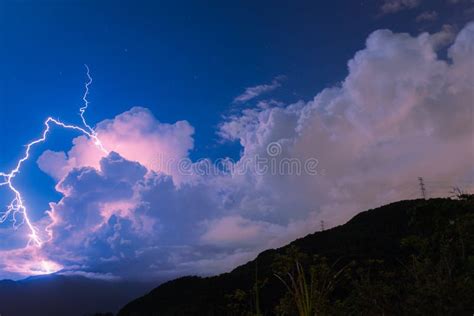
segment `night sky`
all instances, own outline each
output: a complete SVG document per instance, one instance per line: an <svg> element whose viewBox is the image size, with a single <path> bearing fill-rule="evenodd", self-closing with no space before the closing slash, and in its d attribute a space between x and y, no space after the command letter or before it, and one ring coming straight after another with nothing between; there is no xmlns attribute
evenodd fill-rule
<svg viewBox="0 0 474 316"><path fill-rule="evenodd" d="M474 176L473 104L474 62L474 6L471 0L305 1L241 1L229 2L169 1L0 1L0 172L9 173L24 154L25 144L41 135L47 116L72 124L81 125L79 113L87 80L85 63L93 79L88 97L90 104L85 116L111 154L100 154L91 140L76 132L53 127L46 143L33 147L30 158L12 182L22 193L27 210L44 243L41 247L29 244L26 224L13 230L10 216L0 226L0 279L54 272L104 278L132 278L169 277L190 273L203 275L229 270L264 249L277 246L318 229L321 219L330 227L342 223L360 210L403 198L415 198L417 176L425 176L432 196L444 195L453 183L471 188ZM243 175L186 173L157 164L157 160L185 160L195 164L229 158L235 166L259 156L274 159L268 144L278 145L278 158L318 159L317 174L261 174L251 166ZM0 206L6 206L14 196L6 186L0 186Z"/></svg>

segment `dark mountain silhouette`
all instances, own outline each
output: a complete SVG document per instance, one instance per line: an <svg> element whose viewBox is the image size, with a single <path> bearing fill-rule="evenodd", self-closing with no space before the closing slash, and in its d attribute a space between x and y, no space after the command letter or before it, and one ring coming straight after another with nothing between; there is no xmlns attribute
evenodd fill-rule
<svg viewBox="0 0 474 316"><path fill-rule="evenodd" d="M474 255L473 235L474 229L474 198L464 195L462 199L439 199L402 201L360 213L343 225L300 238L281 248L264 251L256 259L229 272L217 276L203 278L195 276L184 277L164 283L145 295L129 303L119 312L118 316L160 315L276 315L275 306L283 304L287 291L274 274L275 260L292 249L298 249L302 254L323 256L334 271L347 271L345 275L327 298L327 303L319 314L351 314L355 315L408 314L421 315L429 313L448 315L472 315L474 308ZM449 272L444 273L446 265Z"/></svg>
<svg viewBox="0 0 474 316"><path fill-rule="evenodd" d="M136 282L108 281L88 278L80 276L49 275L43 276L30 277L19 281L5 280L0 281L0 316L30 316L34 315L41 316L78 316L91 315L96 312L115 312L128 301L147 292L153 287L149 284Z"/></svg>

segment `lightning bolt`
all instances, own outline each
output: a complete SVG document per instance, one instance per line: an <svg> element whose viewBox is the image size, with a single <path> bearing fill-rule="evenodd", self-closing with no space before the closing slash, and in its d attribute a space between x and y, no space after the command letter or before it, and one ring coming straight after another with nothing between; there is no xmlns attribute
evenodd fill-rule
<svg viewBox="0 0 474 316"><path fill-rule="evenodd" d="M49 116L44 123L45 127L40 138L34 140L27 144L23 157L17 163L14 169L8 173L0 172L0 177L4 179L0 181L0 186L6 186L12 191L14 198L7 207L6 211L0 213L0 223L5 222L8 218L12 218L14 230L24 224L29 228L28 241L28 245L32 244L41 247L44 241L40 237L38 229L33 223L29 216L25 201L19 189L16 188L13 183L14 178L21 172L21 167L30 157L30 152L33 146L45 142L53 124L66 129L75 130L82 133L94 141L95 145L102 151L108 155L108 152L103 145L94 129L88 125L84 115L89 105L87 98L89 91L89 87L92 83L92 78L90 75L89 67L85 64L86 73L88 80L85 84L85 91L82 99L84 103L79 112L84 127L66 124Z"/></svg>
<svg viewBox="0 0 474 316"><path fill-rule="evenodd" d="M96 132L93 128L89 126L84 116L85 113L89 105L89 101L88 101L87 97L89 93L89 86L92 84L93 80L90 74L90 72L89 67L85 64L86 71L86 75L88 79L88 80L85 84L85 90L82 99L84 103L84 106L79 109L81 119L82 119L83 124L88 131L89 132L88 136L94 140L95 145L99 147L102 151L107 153L107 152L100 141Z"/></svg>

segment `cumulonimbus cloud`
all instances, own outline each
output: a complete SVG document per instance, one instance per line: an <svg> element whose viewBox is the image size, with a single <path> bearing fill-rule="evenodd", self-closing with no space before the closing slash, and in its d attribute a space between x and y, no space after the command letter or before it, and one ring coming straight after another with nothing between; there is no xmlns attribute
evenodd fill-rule
<svg viewBox="0 0 474 316"><path fill-rule="evenodd" d="M57 180L56 189L64 196L56 203L52 203L48 215L40 223L52 236L38 254L70 271L85 273L107 273L107 277L119 276L133 278L175 276L190 273L208 274L226 270L251 258L260 250L277 246L318 229L322 220L329 226L340 224L360 210L403 198L414 197L418 175L448 184L472 184L474 177L474 125L473 121L474 79L474 23L469 23L454 38L445 31L434 34L423 33L415 37L379 29L368 37L365 47L348 62L348 75L339 86L324 89L308 102L301 101L285 106L257 106L227 118L219 127L219 134L225 141L239 141L243 149L239 161L232 162L235 167L248 163L246 173L191 174L192 182L176 168L164 169L156 159L188 159L193 145L193 127L185 121L169 124L160 123L148 109L136 108L98 124L97 131L105 146L112 151L107 157L99 151L84 137L77 137L68 153L45 152L38 161L39 167ZM255 157L304 161L312 157L318 160L318 174L286 174L257 172ZM14 271L11 253L1 269L19 274L18 269ZM447 46L448 59L439 57L438 50ZM277 155L268 151L269 143L278 147ZM428 190L431 197L447 192Z"/></svg>

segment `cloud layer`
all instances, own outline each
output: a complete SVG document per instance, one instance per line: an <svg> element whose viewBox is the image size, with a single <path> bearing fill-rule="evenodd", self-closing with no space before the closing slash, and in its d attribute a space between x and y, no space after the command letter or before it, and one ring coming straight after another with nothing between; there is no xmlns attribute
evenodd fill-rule
<svg viewBox="0 0 474 316"><path fill-rule="evenodd" d="M193 128L186 120L171 124L160 123L146 108L135 108L98 124L97 130L103 144L113 152L106 156L84 137L75 138L68 153L47 151L38 159L38 166L57 181L56 190L64 196L60 201L51 204L48 215L38 223L52 239L32 257L44 258L63 267L66 271L132 278L171 277L188 273L209 274L227 270L250 259L260 250L277 246L318 229L322 219L329 226L339 225L360 210L410 196L416 188L416 178L420 176L451 184L472 183L474 176L474 125L473 121L474 81L474 23L470 23L454 38L445 30L436 34L423 33L415 37L380 29L369 36L365 47L348 62L348 76L337 86L323 90L308 102L300 101L289 105L273 104L246 109L222 122L218 132L224 141L239 141L243 149L239 162L228 162L245 173L199 173L183 174L178 162L185 161L195 166L203 162L191 162L188 155L193 146ZM317 159L317 173L306 173L259 172L258 161L263 159L270 168L272 163ZM16 265L12 251L0 261L0 269L12 273L27 273L29 267ZM453 40L444 59L438 55ZM277 152L269 150L269 145L276 146Z"/></svg>

